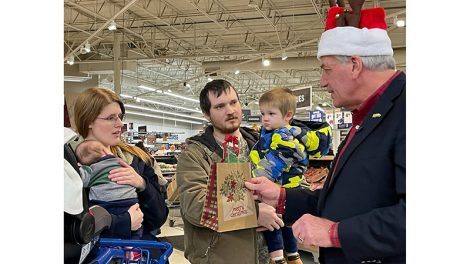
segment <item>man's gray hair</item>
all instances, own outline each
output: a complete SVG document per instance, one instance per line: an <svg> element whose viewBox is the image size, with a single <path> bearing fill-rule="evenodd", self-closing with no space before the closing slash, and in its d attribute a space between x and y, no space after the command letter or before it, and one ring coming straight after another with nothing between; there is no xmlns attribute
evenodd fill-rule
<svg viewBox="0 0 470 264"><path fill-rule="evenodd" d="M363 63L365 69L373 71L379 71L391 69L394 70L396 67L396 63L393 57L394 56L386 55L379 55L377 56L361 56ZM351 57L352 56L337 55L339 56L335 56L341 63L345 63L349 61Z"/></svg>

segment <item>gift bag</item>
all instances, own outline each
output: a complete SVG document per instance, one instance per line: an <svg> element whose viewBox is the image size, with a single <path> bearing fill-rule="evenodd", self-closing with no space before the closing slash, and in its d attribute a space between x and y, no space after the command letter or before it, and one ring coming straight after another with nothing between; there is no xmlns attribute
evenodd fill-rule
<svg viewBox="0 0 470 264"><path fill-rule="evenodd" d="M247 162L240 162L247 160L239 156L238 141L236 137L230 136L226 136L223 146L224 150L224 156L221 162L214 162L211 166L211 172L208 182L208 189L200 223L204 226L219 232L223 232L257 227L257 218L255 204L252 194L245 188L244 184L251 176L251 165Z"/></svg>

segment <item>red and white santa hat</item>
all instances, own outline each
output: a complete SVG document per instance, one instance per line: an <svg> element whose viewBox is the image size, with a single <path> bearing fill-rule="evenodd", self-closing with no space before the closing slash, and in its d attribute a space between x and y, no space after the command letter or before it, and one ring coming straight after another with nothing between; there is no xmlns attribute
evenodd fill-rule
<svg viewBox="0 0 470 264"><path fill-rule="evenodd" d="M354 55L363 56L393 55L393 51L390 38L387 33L387 25L385 21L385 10L382 8L374 8L361 10L361 16L359 28L350 26L336 27L336 16L344 12L345 7L331 7L328 12L325 28L325 32L321 36L318 47L317 58L329 55L341 55L350 56Z"/></svg>

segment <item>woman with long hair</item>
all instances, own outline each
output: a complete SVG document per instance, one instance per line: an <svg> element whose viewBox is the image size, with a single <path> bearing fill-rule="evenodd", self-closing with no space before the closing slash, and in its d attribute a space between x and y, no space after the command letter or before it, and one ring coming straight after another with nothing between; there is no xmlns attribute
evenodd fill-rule
<svg viewBox="0 0 470 264"><path fill-rule="evenodd" d="M98 140L117 157L122 159L121 163L122 167L110 171L109 179L118 184L128 184L136 188L139 202L130 207L126 213L118 215L112 215L112 226L100 235L103 237L109 237L127 239L131 238L131 232L143 226L143 239L150 239L154 237L151 233L161 227L166 220L169 212L159 186L151 161L151 157L140 149L122 142L121 135L125 112L124 105L118 96L113 91L102 88L90 88L78 95L74 108L74 120L77 131L85 140Z"/></svg>

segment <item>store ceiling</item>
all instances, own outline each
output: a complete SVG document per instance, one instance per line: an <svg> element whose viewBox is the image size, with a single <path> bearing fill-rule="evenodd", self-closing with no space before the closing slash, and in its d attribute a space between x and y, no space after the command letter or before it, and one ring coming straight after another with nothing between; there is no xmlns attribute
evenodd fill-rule
<svg viewBox="0 0 470 264"><path fill-rule="evenodd" d="M319 85L320 74L316 57L317 43L324 27L324 20L328 6L328 0L146 0L126 0L122 1L106 0L86 1L64 0L64 67L73 67L66 64L66 59L72 54L80 72L99 76L99 85L113 88L114 79L120 78L122 94L193 108L199 104L136 87L140 84L197 99L199 92L208 81L208 77L227 79L238 89L243 105L256 110L256 101L264 91L281 86L293 89L308 86L313 86L313 105L331 102L328 94ZM393 24L396 17L404 19L406 15L406 0L366 0L363 8L384 7L387 15L388 30L395 52L395 57L399 69L405 70L406 65L405 54L406 48L405 27L399 28ZM124 98L126 102L178 112L185 111L141 101L137 103L132 99ZM81 48L88 42L92 51L81 55ZM260 63L262 58L271 58L271 65L267 68ZM117 23L117 30L109 31L108 26L112 19ZM121 75L113 75L114 69L122 69ZM280 60L283 52L289 57L285 60ZM191 85L185 88L184 83Z"/></svg>

